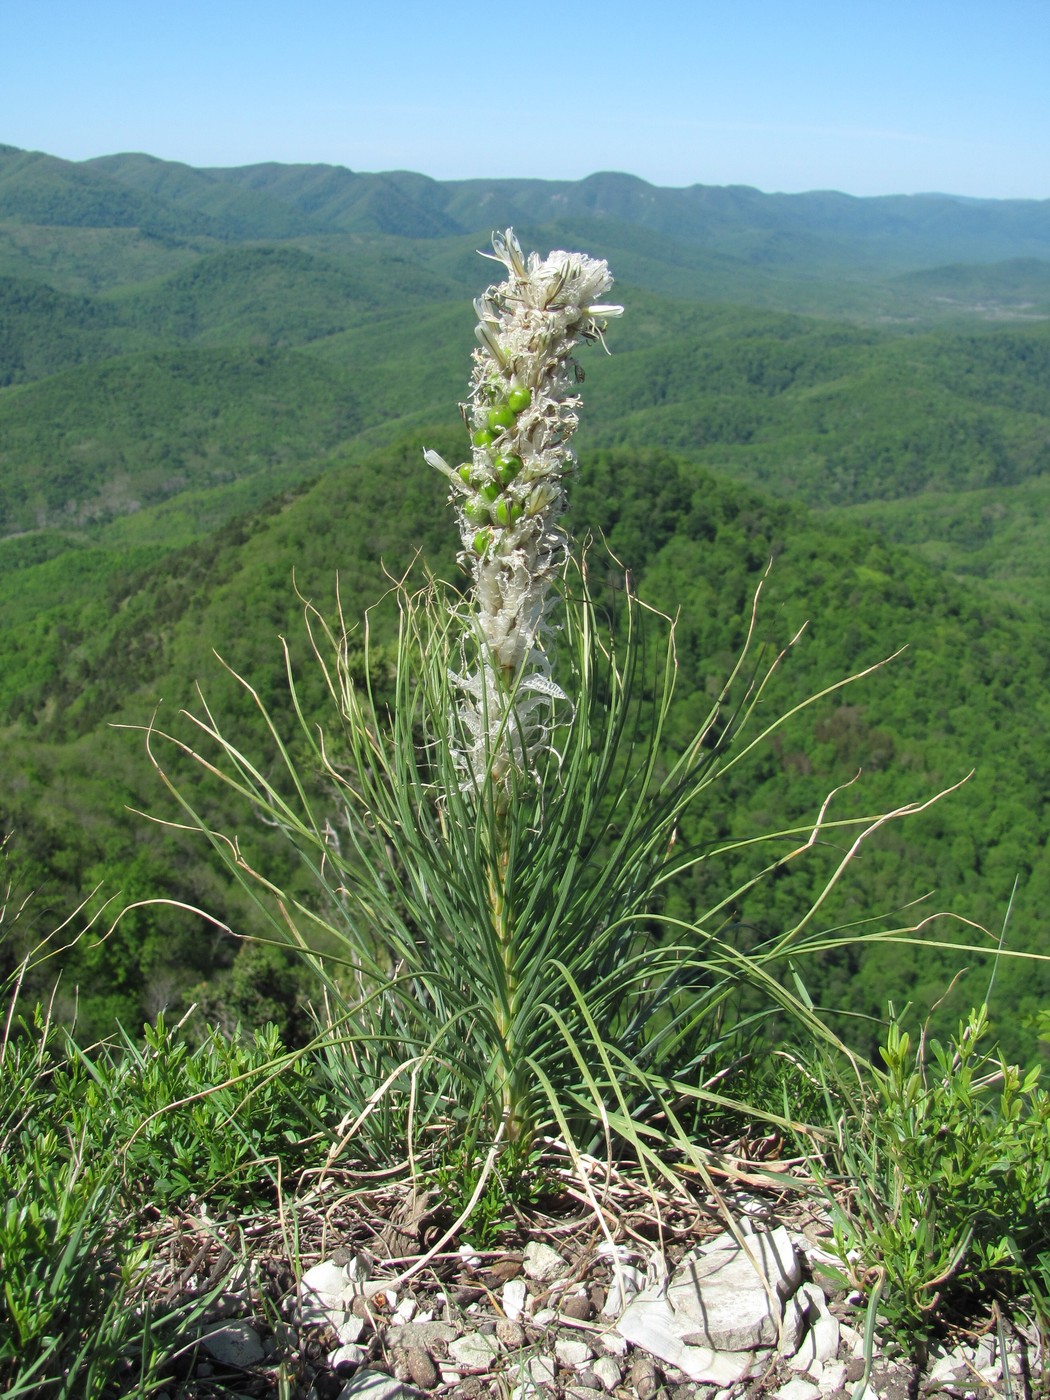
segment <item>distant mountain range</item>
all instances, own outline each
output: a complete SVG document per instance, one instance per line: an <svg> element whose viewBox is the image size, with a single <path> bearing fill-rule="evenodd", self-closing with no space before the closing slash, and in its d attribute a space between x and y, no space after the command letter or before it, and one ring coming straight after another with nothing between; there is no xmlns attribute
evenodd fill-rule
<svg viewBox="0 0 1050 1400"><path fill-rule="evenodd" d="M875 265L903 270L942 263L1050 257L1050 201L982 200L939 194L858 198L839 193L767 194L745 186L660 188L628 174L603 172L575 182L510 179L439 181L412 172L358 173L339 166L263 164L227 169L200 169L142 154L118 154L76 163L0 145L0 217L47 226L138 227L157 237L193 235L221 239L283 239L322 234L379 234L416 239L446 238L508 226L588 221L627 226L758 265L797 266L823 260L839 267Z"/></svg>

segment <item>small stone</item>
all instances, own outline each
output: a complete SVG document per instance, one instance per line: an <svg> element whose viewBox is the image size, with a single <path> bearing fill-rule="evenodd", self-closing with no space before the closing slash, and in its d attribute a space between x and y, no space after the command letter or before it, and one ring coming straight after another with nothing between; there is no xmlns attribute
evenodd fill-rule
<svg viewBox="0 0 1050 1400"><path fill-rule="evenodd" d="M502 1306L507 1319L515 1321L521 1316L525 1308L528 1297L528 1290L524 1279L514 1278L505 1282L502 1293Z"/></svg>
<svg viewBox="0 0 1050 1400"><path fill-rule="evenodd" d="M476 1376L467 1376L459 1384L453 1393L457 1400L485 1400L490 1394L482 1379Z"/></svg>
<svg viewBox="0 0 1050 1400"><path fill-rule="evenodd" d="M405 1353L405 1362L408 1375L414 1384L424 1391L433 1389L439 1383L439 1373L433 1360L425 1350L415 1346Z"/></svg>
<svg viewBox="0 0 1050 1400"><path fill-rule="evenodd" d="M620 1385L621 1377L620 1368L611 1356L606 1355L598 1358L594 1361L590 1369L606 1391L612 1392Z"/></svg>
<svg viewBox="0 0 1050 1400"><path fill-rule="evenodd" d="M847 1367L845 1362L834 1360L824 1362L818 1380L822 1393L826 1395L845 1388L847 1376Z"/></svg>
<svg viewBox="0 0 1050 1400"><path fill-rule="evenodd" d="M386 1340L389 1345L398 1347L407 1352L414 1347L419 1347L433 1354L436 1348L443 1348L459 1334L459 1328L450 1323L430 1320L425 1322L417 1320L399 1327L392 1325L387 1329Z"/></svg>
<svg viewBox="0 0 1050 1400"><path fill-rule="evenodd" d="M819 1386L801 1377L796 1376L779 1388L773 1393L776 1400L819 1400L821 1392Z"/></svg>
<svg viewBox="0 0 1050 1400"><path fill-rule="evenodd" d="M352 1345L358 1342L365 1328L365 1320L352 1314L336 1324L335 1329L341 1345Z"/></svg>
<svg viewBox="0 0 1050 1400"><path fill-rule="evenodd" d="M554 1349L557 1360L565 1367L575 1369L584 1365L592 1359L594 1355L593 1351L585 1342L572 1338L560 1338L556 1340Z"/></svg>
<svg viewBox="0 0 1050 1400"><path fill-rule="evenodd" d="M557 1314L553 1308L546 1307L538 1310L533 1316L532 1321L535 1327L542 1330L557 1320Z"/></svg>
<svg viewBox="0 0 1050 1400"><path fill-rule="evenodd" d="M495 1327L495 1335L507 1350L519 1349L525 1344L526 1336L524 1329L518 1322L509 1318L502 1318L497 1320Z"/></svg>
<svg viewBox="0 0 1050 1400"><path fill-rule="evenodd" d="M214 1359L222 1364L244 1369L264 1360L264 1350L259 1336L251 1325L242 1321L231 1321L216 1325L202 1337L202 1343Z"/></svg>
<svg viewBox="0 0 1050 1400"><path fill-rule="evenodd" d="M629 1342L617 1332L608 1331L600 1334L598 1341L608 1355L614 1357L625 1357Z"/></svg>
<svg viewBox="0 0 1050 1400"><path fill-rule="evenodd" d="M365 1349L355 1344L346 1344L340 1346L330 1353L328 1357L328 1363L334 1371L344 1367L358 1367L364 1362L366 1355Z"/></svg>
<svg viewBox="0 0 1050 1400"><path fill-rule="evenodd" d="M968 1370L965 1359L954 1352L939 1357L931 1369L927 1378L927 1385L935 1387L945 1382L950 1382L960 1374Z"/></svg>
<svg viewBox="0 0 1050 1400"><path fill-rule="evenodd" d="M337 1400L417 1400L421 1392L385 1373L367 1368L363 1368L345 1384Z"/></svg>
<svg viewBox="0 0 1050 1400"><path fill-rule="evenodd" d="M529 1379L536 1385L554 1385L556 1376L556 1368L554 1360L548 1356L534 1356L528 1360L527 1369Z"/></svg>
<svg viewBox="0 0 1050 1400"><path fill-rule="evenodd" d="M652 1400L659 1386L659 1374L653 1360L644 1353L639 1353L632 1360L628 1374L628 1385L640 1400Z"/></svg>
<svg viewBox="0 0 1050 1400"><path fill-rule="evenodd" d="M524 1252L523 1268L527 1276L537 1282L549 1282L565 1275L568 1267L564 1258L548 1245L539 1241L530 1241Z"/></svg>
<svg viewBox="0 0 1050 1400"><path fill-rule="evenodd" d="M861 1333L847 1324L840 1323L840 1341L845 1348L848 1356L854 1358L864 1358L864 1339Z"/></svg>
<svg viewBox="0 0 1050 1400"><path fill-rule="evenodd" d="M614 1270L612 1281L600 1315L609 1318L618 1318L630 1302L642 1288L645 1282L645 1274L635 1266L630 1264L623 1264Z"/></svg>
<svg viewBox="0 0 1050 1400"><path fill-rule="evenodd" d="M457 1338L448 1345L449 1355L456 1366L465 1371L488 1372L501 1351L499 1342L496 1338L474 1333Z"/></svg>
<svg viewBox="0 0 1050 1400"><path fill-rule="evenodd" d="M594 1314L595 1310L591 1300L586 1293L579 1292L570 1295L563 1300L561 1306L561 1311L563 1315L579 1321L588 1321Z"/></svg>
<svg viewBox="0 0 1050 1400"><path fill-rule="evenodd" d="M604 1392L599 1388L591 1387L583 1384L582 1377L578 1382L568 1384L564 1390L564 1400L605 1400Z"/></svg>

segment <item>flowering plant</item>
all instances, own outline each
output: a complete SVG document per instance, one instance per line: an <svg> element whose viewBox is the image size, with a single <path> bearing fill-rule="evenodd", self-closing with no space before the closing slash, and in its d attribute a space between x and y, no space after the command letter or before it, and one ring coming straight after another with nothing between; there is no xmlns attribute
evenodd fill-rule
<svg viewBox="0 0 1050 1400"><path fill-rule="evenodd" d="M851 939L819 925L826 888L793 924L747 954L724 933L728 912L754 884L850 827L858 828L827 888L838 881L867 834L909 809L855 822L831 820L829 796L808 826L763 834L775 855L744 887L728 889L687 922L661 908L667 882L724 852L687 849L678 838L681 816L786 720L856 677L842 680L750 733L769 677L749 662L752 633L706 720L676 753L665 740L677 673L673 622L643 608L627 590L614 634L599 628L583 561L573 559L561 522L579 402L574 350L622 309L600 301L612 283L606 264L568 251L525 258L510 232L493 240L507 278L480 298L470 397L462 409L472 438L470 460L453 467L432 451L425 459L448 479L473 592L466 598L433 580L418 594L400 586L395 694L389 708L374 694L371 627L360 644L340 615L333 627L308 603L307 628L338 719L335 735L305 716L290 664L287 679L299 728L294 746L248 682L269 737L266 753L254 760L233 743L205 707L192 742L170 740L289 837L314 885L310 895L282 888L248 864L238 842L215 830L153 760L195 826L204 831L268 919L275 941L293 944L314 969L324 992L328 1063L348 1107L343 1140L360 1157L438 1168L453 1158L475 1173L525 1169L544 1143L556 1142L586 1178L581 1150L627 1153L650 1175L685 1160L708 1181L700 1129L704 1110L756 1112L725 1095L726 1036L753 1040L764 1015L790 1019L807 1040L843 1048L785 970L805 955ZM557 681L550 666L555 599L560 598Z"/></svg>
<svg viewBox="0 0 1050 1400"><path fill-rule="evenodd" d="M487 775L505 786L513 769L528 772L549 737L551 704L566 697L551 677L544 645L551 584L567 563L569 541L559 522L565 507L564 481L576 465L570 440L578 424L576 386L583 377L572 356L578 341L601 339L606 318L622 314L622 306L597 302L613 283L606 262L558 250L541 261L534 252L526 261L512 230L493 236L494 258L505 265L509 277L475 301L478 323L470 402L460 407L471 429L472 460L454 470L434 451L425 452L426 461L449 477L456 503L464 557L473 575L475 664L455 678L462 695L460 714L467 741L456 757L469 781L478 785Z"/></svg>

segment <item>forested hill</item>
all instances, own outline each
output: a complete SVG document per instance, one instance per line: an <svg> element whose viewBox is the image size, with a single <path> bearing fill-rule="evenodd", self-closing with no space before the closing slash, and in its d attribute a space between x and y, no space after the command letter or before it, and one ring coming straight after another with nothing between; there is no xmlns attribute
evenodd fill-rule
<svg viewBox="0 0 1050 1400"><path fill-rule="evenodd" d="M1050 204L768 195L737 189L659 190L619 174L569 184L535 181L437 183L420 176L270 165L216 172L130 155L79 163L0 149L0 812L21 890L37 889L35 928L44 933L85 899L181 898L247 929L250 915L204 854L131 813L160 801L140 738L112 727L193 704L194 680L237 722L236 689L210 655L215 648L281 708L280 632L303 660L298 588L328 609L338 570L344 607L355 616L422 552L435 569L454 577L453 534L439 479L421 463L424 443L458 459L465 443L455 407L466 386L476 296L492 272L476 254L492 226L513 222L533 247L577 246L610 260L627 313L609 335L612 358L589 352L573 509L577 532L605 537L653 605L679 612L682 681L673 734L680 740L732 663L760 573L776 559L761 631L779 645L810 621L773 698L786 702L906 645L902 660L801 719L738 776L729 805L700 815L686 836L697 844L813 818L830 786L863 775L837 802L855 812L922 798L976 769L970 784L923 819L884 836L828 918L881 917L933 886L937 904L998 928L1017 875L1008 945L1044 948L1050 828L1045 629L1050 580ZM287 1013L288 975L247 963L205 927L170 908L133 911L108 943L75 964L85 1034L197 995L250 1016ZM879 1014L888 995L931 1003L959 965L952 954L875 949L822 963L813 994L854 1013ZM1014 1052L1026 1053L1023 1013L1050 1003L1048 977L1007 963L996 976ZM765 902L732 911L738 938L760 939L815 887L816 870L776 881ZM242 813L214 810L267 859L284 860L269 833L246 830ZM977 999L988 967L975 962L965 996Z"/></svg>
<svg viewBox="0 0 1050 1400"><path fill-rule="evenodd" d="M428 239L475 233L478 229L587 219L623 225L758 262L809 262L819 255L844 265L861 263L905 267L1050 255L1050 201L990 201L935 194L857 198L827 191L793 195L766 194L752 188L696 185L682 189L659 188L626 173L602 172L575 182L503 179L440 182L411 172L359 173L338 166L265 164L229 169L199 169L141 154L112 155L78 163L0 146L0 214L39 224L137 225L167 234L199 233L224 238L288 238L307 234L361 232Z"/></svg>

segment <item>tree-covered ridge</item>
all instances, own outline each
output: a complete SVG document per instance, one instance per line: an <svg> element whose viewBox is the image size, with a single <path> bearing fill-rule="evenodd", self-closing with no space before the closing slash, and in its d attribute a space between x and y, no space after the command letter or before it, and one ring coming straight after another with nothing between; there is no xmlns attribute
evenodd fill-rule
<svg viewBox="0 0 1050 1400"><path fill-rule="evenodd" d="M742 643L754 590L771 557L775 562L759 625L772 646L782 646L809 620L769 701L771 710L905 645L902 658L795 723L739 774L729 806L701 813L682 838L702 844L812 820L831 787L861 777L835 804L840 815L920 799L978 769L961 793L877 843L828 919L880 914L890 923L907 900L936 889L932 903L997 927L1015 875L1021 877L1008 946L1039 948L1047 872L1041 855L1050 834L1046 797L1047 660L1035 622L945 584L940 574L848 527L829 535L818 519L710 476L684 459L634 450L588 455L572 490L577 529L601 532L618 557L631 560L638 592L654 606L679 612L680 686L672 737L681 742L702 718ZM27 870L72 891L100 879L140 896L163 881L168 895L201 903L242 926L247 915L192 851L118 808L114 794L135 808L157 811L163 795L151 782L140 736L110 729L114 719L142 725L156 709L169 726L201 680L210 704L225 717L244 713L237 687L210 654L212 646L282 711L283 660L276 636L287 636L306 700L323 719L322 687L309 664L295 587L331 614L337 580L347 618L358 619L420 552L445 577L457 576L442 489L420 461L417 438L366 459L331 468L312 485L174 555L106 550L104 543L29 563L23 541L8 541L0 556L21 545L23 569L4 578L17 595L41 583L36 602L0 640L6 714L16 722L2 748L6 820ZM873 948L826 964L813 994L852 1012L877 1015L886 996L934 1001L958 966L952 955ZM233 952L167 913L139 912L115 947L128 962L122 996L133 999L179 981L176 969L200 955L206 976ZM758 942L811 890L821 865L774 883L767 899L737 908L738 937ZM1046 1003L1050 988L1044 975L1007 965L998 972L999 1015L1011 999L1020 1016ZM622 580L596 545L591 556L614 616ZM279 861L265 834L239 823L239 838ZM425 439L453 456L458 432L428 431ZM730 889L750 868L740 856L722 872ZM1001 1028L1020 1051L1026 1035L1018 1020ZM685 887L677 909L702 900L706 889ZM970 982L989 974L978 959Z"/></svg>
<svg viewBox="0 0 1050 1400"><path fill-rule="evenodd" d="M1050 446L1046 262L1030 253L1042 206L967 210L971 254L982 239L1007 238L1010 262L899 271L958 237L952 203L779 200L750 191L662 192L618 175L557 187L536 181L447 187L404 172L376 178L317 166L202 172L145 157L116 157L76 166L0 151L0 704L5 827L14 828L24 878L69 909L99 882L125 899L174 894L237 923L251 917L198 852L123 812L157 803L139 741L108 727L187 705L199 677L221 710L238 692L210 655L215 648L278 706L284 679L278 632L302 661L301 607L290 581L330 611L336 570L347 615L357 618L417 556L454 578L453 529L422 445L461 461L467 439L454 414L473 337L465 299L476 290L491 211L519 220L536 246L590 246L611 258L628 308L611 358L588 358L582 471L572 490L577 531L603 533L651 603L680 614L677 740L689 731L733 662L761 570L777 559L760 626L780 644L810 619L781 685L794 698L906 643L903 659L786 731L733 789L732 810L705 813L689 838L701 842L812 817L831 786L865 775L836 801L843 811L920 798L978 768L964 793L874 849L842 914L894 909L913 895L916 863L950 905L991 926L1000 918L1015 873L1022 879L1010 930L1020 946L1037 946L1045 844L1044 653L1038 619L1050 596L1046 499ZM176 989L218 976L232 949L178 916L136 910L109 947L120 977L105 991L107 954L93 954L77 972L99 1025L114 1009L132 1020ZM886 994L936 996L951 960L872 949L861 961L829 958L815 994L874 1015ZM734 937L755 940L774 927L811 876L777 880L766 904L733 911ZM1024 987L1007 967L996 981L1027 1008L1048 999L1038 976ZM707 223L693 227L662 194L680 195Z"/></svg>
<svg viewBox="0 0 1050 1400"><path fill-rule="evenodd" d="M9 295L0 315L0 344L9 377L31 380L0 393L0 512L7 532L109 517L187 490L217 490L213 524L250 501L231 486L266 472L275 491L311 473L318 457L359 432L375 443L452 411L470 341L450 274L429 284L418 266L409 278L403 254L371 254L357 265L294 249L264 246L211 253L165 278L102 297L70 296L13 278L0 286ZM1012 487L1044 474L1050 461L1049 324L910 334L758 310L677 303L628 287L634 317L593 392L595 442L670 446L711 468L821 508L887 501L906 496Z"/></svg>

